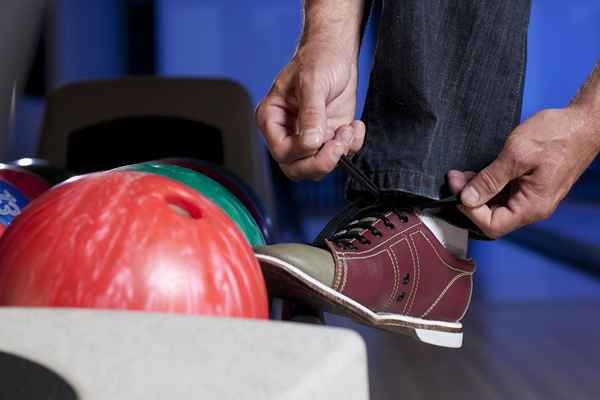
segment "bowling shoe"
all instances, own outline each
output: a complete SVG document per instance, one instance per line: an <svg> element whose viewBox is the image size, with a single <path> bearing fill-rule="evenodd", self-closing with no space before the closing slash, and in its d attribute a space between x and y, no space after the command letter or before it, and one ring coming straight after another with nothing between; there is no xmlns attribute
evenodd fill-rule
<svg viewBox="0 0 600 400"><path fill-rule="evenodd" d="M445 347L461 348L463 328L461 321L468 309L471 297L475 264L473 260L457 258L442 245L414 209L398 209L386 202L363 207L357 207L334 219L312 245L293 243L258 247L255 251L264 273L270 295L299 301L330 312L347 316L359 322L389 331L411 335L422 342Z"/></svg>

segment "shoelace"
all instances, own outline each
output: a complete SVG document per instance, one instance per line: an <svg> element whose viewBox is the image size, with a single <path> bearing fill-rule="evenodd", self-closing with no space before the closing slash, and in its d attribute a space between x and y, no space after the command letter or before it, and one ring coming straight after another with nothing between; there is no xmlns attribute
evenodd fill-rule
<svg viewBox="0 0 600 400"><path fill-rule="evenodd" d="M363 172L353 165L351 161L345 156L341 156L340 163L347 173L353 177L357 181L361 183L377 200L381 198L381 191ZM418 205L418 209L440 208L461 203L457 195L453 195L442 199Z"/></svg>
<svg viewBox="0 0 600 400"><path fill-rule="evenodd" d="M370 244L370 240L363 236L364 232L368 230L375 236L383 236L382 232L373 225L379 220L383 221L385 227L391 230L397 228L388 217L390 212L396 215L401 224L408 222L408 214L411 210L400 208L383 199L380 189L361 171L352 164L346 157L342 156L340 163L347 173L369 191L370 196L363 197L345 207L335 218L331 220L315 240L313 244L317 246L324 246L324 240L327 239L345 249L357 249L352 243L356 240L363 244ZM419 205L417 209L439 208L456 204L460 201L455 195L441 200Z"/></svg>
<svg viewBox="0 0 600 400"><path fill-rule="evenodd" d="M388 217L389 213L379 210L380 205L375 205L362 210L365 216L359 219L352 221L330 237L329 240L345 249L358 249L352 243L353 240L357 240L363 244L371 244L370 240L363 236L365 230L370 231L374 236L383 237L383 232L375 227L375 222L380 220L384 222L384 227L390 230L396 229L396 225ZM408 223L408 216L406 212L394 209L390 211L397 216L400 223Z"/></svg>

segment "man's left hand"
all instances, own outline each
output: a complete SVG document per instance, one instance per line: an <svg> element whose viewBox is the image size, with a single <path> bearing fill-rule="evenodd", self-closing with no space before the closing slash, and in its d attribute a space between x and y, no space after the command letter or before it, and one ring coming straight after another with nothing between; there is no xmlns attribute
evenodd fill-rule
<svg viewBox="0 0 600 400"><path fill-rule="evenodd" d="M498 238L523 226L549 217L579 177L600 151L600 125L592 113L582 107L570 106L563 109L550 109L539 112L516 128L509 137L504 148L494 162L477 174L471 171L449 171L448 176L450 187L454 193L460 193L462 205L457 207L468 217L490 238ZM510 193L506 201L497 204L489 201L500 193L510 183Z"/></svg>

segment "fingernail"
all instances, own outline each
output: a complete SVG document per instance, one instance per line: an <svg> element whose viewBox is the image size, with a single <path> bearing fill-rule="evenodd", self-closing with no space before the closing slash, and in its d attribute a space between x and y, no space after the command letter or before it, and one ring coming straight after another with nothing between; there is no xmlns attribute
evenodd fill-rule
<svg viewBox="0 0 600 400"><path fill-rule="evenodd" d="M303 145L309 147L317 147L321 145L322 137L321 131L318 129L308 129L308 130L301 132Z"/></svg>
<svg viewBox="0 0 600 400"><path fill-rule="evenodd" d="M471 206L476 206L479 199L479 195L477 191L472 187L468 186L462 191L461 195L461 199L464 204Z"/></svg>
<svg viewBox="0 0 600 400"><path fill-rule="evenodd" d="M341 132L341 138L343 142L347 145L351 145L353 141L354 137L354 135L349 130L345 130Z"/></svg>

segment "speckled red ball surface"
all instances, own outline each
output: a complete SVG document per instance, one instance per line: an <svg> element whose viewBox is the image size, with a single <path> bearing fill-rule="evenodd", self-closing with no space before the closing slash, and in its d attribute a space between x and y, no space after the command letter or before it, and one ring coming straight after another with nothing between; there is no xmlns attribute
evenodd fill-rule
<svg viewBox="0 0 600 400"><path fill-rule="evenodd" d="M133 172L112 172L84 176L58 186L35 200L10 226L0 240L0 304L22 306L81 307L141 310L254 318L268 318L268 300L262 273L251 248L234 223L215 205L194 190L162 176Z"/></svg>

